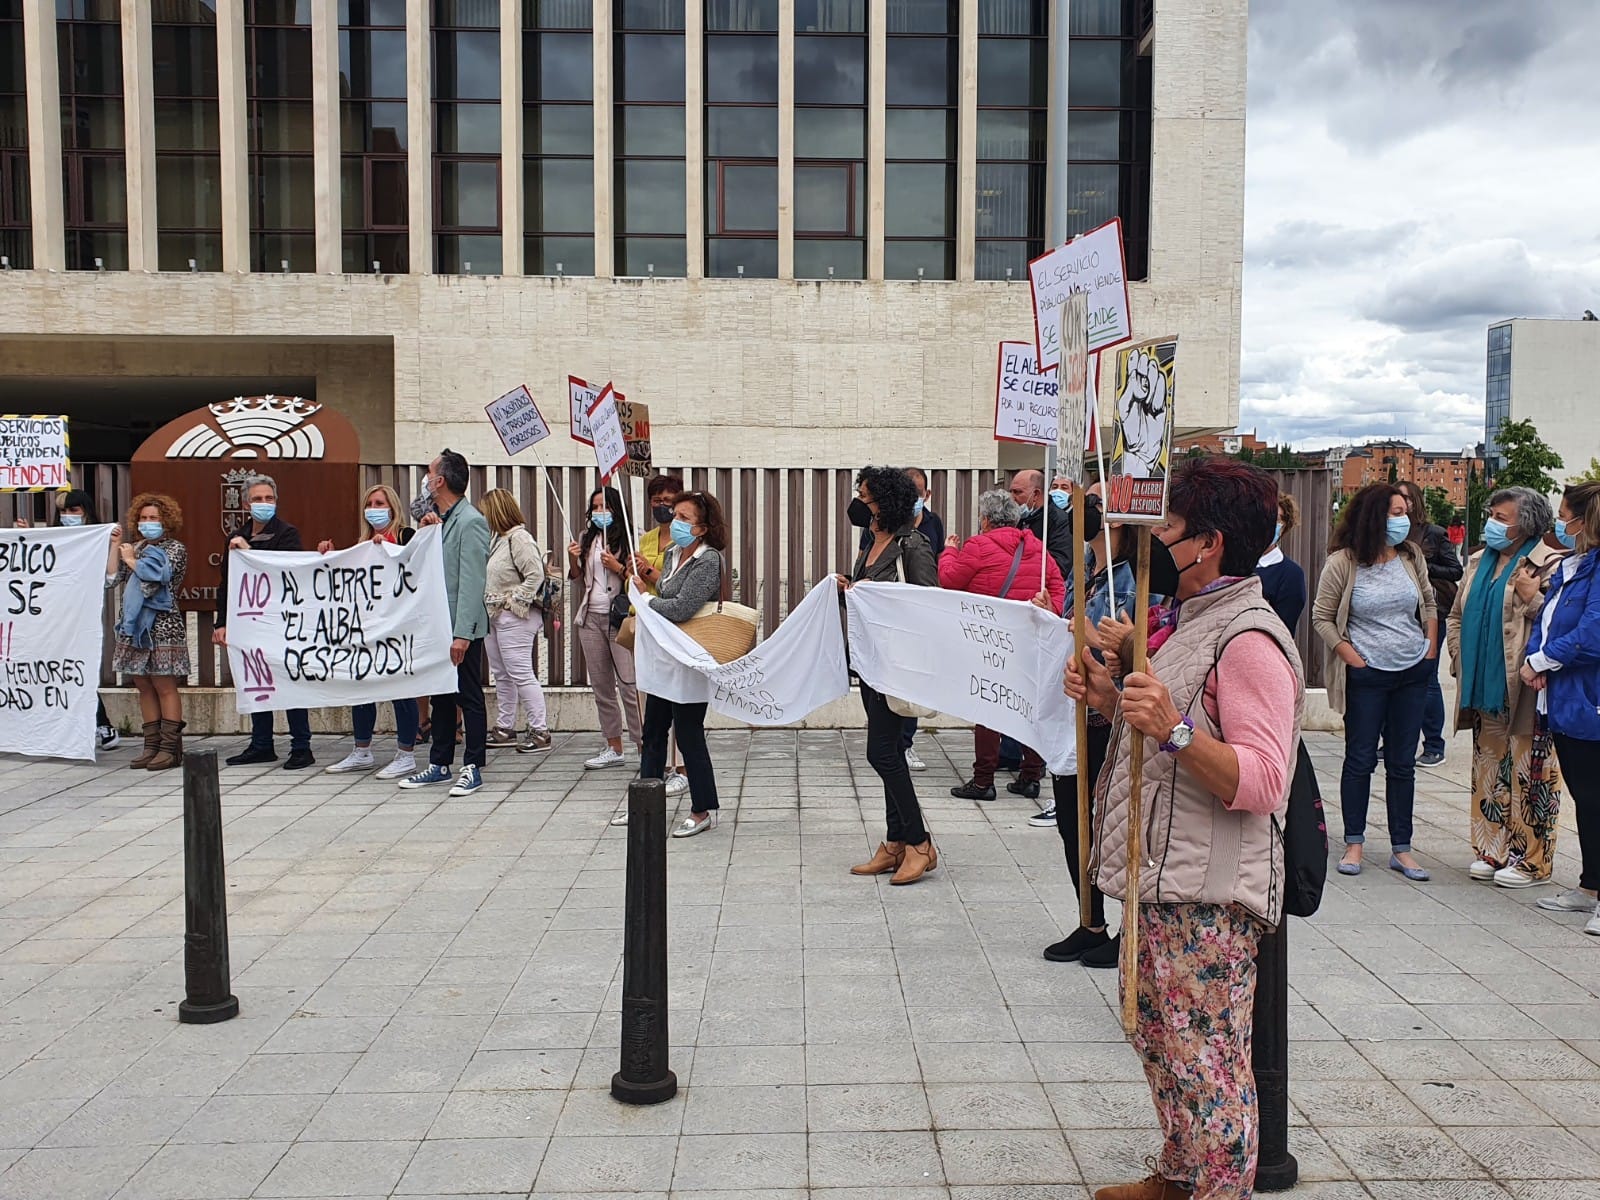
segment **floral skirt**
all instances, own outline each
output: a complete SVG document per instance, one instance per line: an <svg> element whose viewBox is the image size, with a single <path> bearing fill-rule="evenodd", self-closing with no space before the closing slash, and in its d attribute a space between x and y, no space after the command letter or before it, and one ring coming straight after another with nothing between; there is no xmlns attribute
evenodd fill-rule
<svg viewBox="0 0 1600 1200"><path fill-rule="evenodd" d="M151 630L152 645L148 648L135 647L129 638L117 635L113 655L113 669L117 674L127 676L170 676L187 677L190 673L190 660L184 615L180 612L164 612L157 615Z"/></svg>
<svg viewBox="0 0 1600 1200"><path fill-rule="evenodd" d="M1473 713L1471 838L1476 856L1500 868L1518 862L1534 879L1545 880L1551 876L1558 828L1561 777L1559 766L1543 716L1532 735L1513 735L1507 713Z"/></svg>
<svg viewBox="0 0 1600 1200"><path fill-rule="evenodd" d="M1140 911L1138 1023L1132 1044L1141 1056L1164 1136L1158 1171L1164 1178L1191 1187L1194 1200L1247 1200L1253 1193L1259 1146L1258 1100L1250 1055L1256 973L1255 954L1266 925L1241 906L1206 904L1142 904Z"/></svg>

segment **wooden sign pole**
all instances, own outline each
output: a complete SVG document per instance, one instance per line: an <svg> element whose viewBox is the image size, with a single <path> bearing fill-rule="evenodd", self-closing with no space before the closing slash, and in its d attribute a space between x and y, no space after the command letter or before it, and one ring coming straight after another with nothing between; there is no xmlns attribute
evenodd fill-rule
<svg viewBox="0 0 1600 1200"><path fill-rule="evenodd" d="M1091 838L1090 797L1093 781L1089 776L1088 736L1087 727L1088 709L1085 703L1075 706L1078 857L1078 889L1080 905L1080 926L1087 929L1091 923L1090 842ZM1086 598L1089 582L1086 578L1084 527L1086 508L1086 490L1080 483L1072 488L1072 518L1073 624L1074 652L1078 657L1083 678L1087 678L1089 657L1086 612ZM1064 818L1058 811L1057 822Z"/></svg>
<svg viewBox="0 0 1600 1200"><path fill-rule="evenodd" d="M1129 768L1130 793L1125 896L1121 945L1122 1019L1125 1032L1131 1036L1137 1025L1140 912L1140 870L1145 851L1142 842L1143 824L1142 783L1145 735L1125 725L1123 734L1133 738ZM1131 671L1143 673L1148 667L1148 619L1151 528L1145 524L1137 528L1136 585L1134 609L1134 644Z"/></svg>

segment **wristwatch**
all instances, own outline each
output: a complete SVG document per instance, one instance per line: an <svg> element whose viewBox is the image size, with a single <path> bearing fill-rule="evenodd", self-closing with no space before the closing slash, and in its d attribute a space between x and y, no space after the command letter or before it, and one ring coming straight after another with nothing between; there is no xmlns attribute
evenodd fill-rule
<svg viewBox="0 0 1600 1200"><path fill-rule="evenodd" d="M1168 735L1168 740L1159 745L1159 749L1164 753L1175 754L1185 749L1191 744L1194 734L1194 726L1192 721L1188 716L1184 716Z"/></svg>

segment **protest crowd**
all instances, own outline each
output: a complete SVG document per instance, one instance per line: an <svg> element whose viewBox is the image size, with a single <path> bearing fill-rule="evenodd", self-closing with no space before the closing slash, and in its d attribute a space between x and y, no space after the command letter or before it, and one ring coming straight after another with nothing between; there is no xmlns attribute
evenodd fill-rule
<svg viewBox="0 0 1600 1200"><path fill-rule="evenodd" d="M852 567L825 582L781 627L829 627L834 641L807 656L857 678L869 764L884 786L884 834L870 857L847 871L907 886L940 869L940 849L918 798L920 696L892 690L893 625L917 622L880 616L881 596L909 606L948 593L993 634L986 653L1057 659L1048 686L1027 697L1002 678L993 688L1040 729L1067 730L1060 744L1026 744L1010 731L975 723L970 775L951 795L988 806L1009 767L1008 794L1034 802L1033 826L1057 828L1084 919L1041 952L1050 961L1122 970L1134 982L1132 1042L1142 1060L1164 1138L1149 1179L1096 1192L1098 1200L1248 1197L1256 1167L1257 1111L1250 1056L1258 944L1295 906L1293 811L1298 789L1317 787L1301 740L1305 674L1292 632L1305 616L1326 648L1329 705L1344 717L1342 875L1363 871L1372 777L1382 759L1389 868L1420 885L1431 878L1412 841L1416 768L1444 757L1441 651L1458 686L1453 728L1472 732L1470 877L1506 889L1550 885L1563 777L1574 794L1584 866L1577 887L1540 894L1542 909L1590 915L1586 932L1600 936L1600 655L1589 631L1600 617L1600 483L1567 487L1556 512L1542 495L1516 486L1490 494L1482 545L1461 562L1411 484L1369 484L1346 501L1315 580L1280 548L1301 513L1266 473L1234 459L1201 457L1175 467L1138 576L1141 538L1096 485L1084 491L1030 469L978 497L976 529L948 530L920 467L862 467L844 514L860 532ZM756 670L755 632L727 612L729 527L717 498L665 473L648 479L642 531L617 487L596 486L561 559L537 544L514 496L500 489L470 499L467 459L446 448L432 461L410 506L387 485L352 496L353 547L390 557L425 546L442 570L445 633L430 695L392 696L393 752L375 753L376 700L350 704L351 749L325 769L468 798L482 788L490 750L536 755L552 749L536 649L548 617L573 612L602 741L584 767L661 780L690 804L673 838L717 830L718 775L705 734L709 692L655 682L685 677L736 693L730 672ZM177 595L188 567L181 508L169 495L139 494L106 545L105 588L115 598L113 668L137 689L143 742L129 769L168 770L182 763L184 720L178 685L191 667ZM247 481L248 519L229 544L245 556L303 551L291 497L264 473ZM232 766L278 762L271 708L258 708ZM226 577L255 559L227 555L214 640L227 647L246 617ZM285 771L316 766L307 708L293 706ZM1137 891L1131 955L1104 905ZM92 498L74 490L57 501L61 525L83 525ZM1089 795L1088 846L1079 828L1080 779ZM102 705L97 720L100 749L117 745ZM1042 652L1014 645L1016 628L1036 630ZM781 635L768 634L765 668L777 667ZM1074 743L1069 723L1082 709L1084 738ZM493 722L486 709L485 679L496 687ZM1081 647L1068 633L1081 606Z"/></svg>

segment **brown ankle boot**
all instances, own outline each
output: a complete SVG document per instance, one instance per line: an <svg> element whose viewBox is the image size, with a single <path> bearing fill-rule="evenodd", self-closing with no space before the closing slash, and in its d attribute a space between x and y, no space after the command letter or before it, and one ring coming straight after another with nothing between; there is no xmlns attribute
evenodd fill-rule
<svg viewBox="0 0 1600 1200"><path fill-rule="evenodd" d="M1094 1200L1190 1200L1192 1193L1189 1187L1166 1179L1157 1172L1140 1182L1103 1187L1094 1192Z"/></svg>
<svg viewBox="0 0 1600 1200"><path fill-rule="evenodd" d="M129 769L146 769L159 752L159 742L160 720L143 723L144 748L141 754L128 763Z"/></svg>
<svg viewBox="0 0 1600 1200"><path fill-rule="evenodd" d="M935 869L938 863L938 854L930 836L921 846L906 845L902 863L891 879L892 885L906 885L918 881L924 874Z"/></svg>
<svg viewBox="0 0 1600 1200"><path fill-rule="evenodd" d="M147 770L156 771L176 768L182 765L183 750L182 741L182 731L185 727L185 722L162 720L160 724L160 743L159 752L147 765Z"/></svg>
<svg viewBox="0 0 1600 1200"><path fill-rule="evenodd" d="M882 841L870 861L850 867L850 873L859 876L874 876L895 871L900 867L906 850L903 843Z"/></svg>

